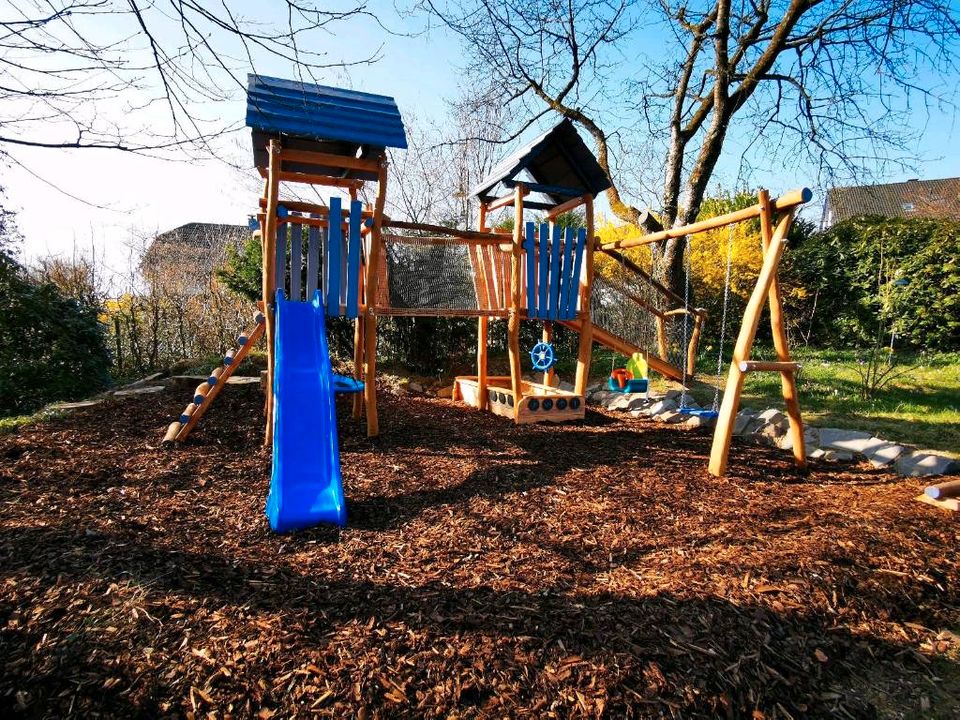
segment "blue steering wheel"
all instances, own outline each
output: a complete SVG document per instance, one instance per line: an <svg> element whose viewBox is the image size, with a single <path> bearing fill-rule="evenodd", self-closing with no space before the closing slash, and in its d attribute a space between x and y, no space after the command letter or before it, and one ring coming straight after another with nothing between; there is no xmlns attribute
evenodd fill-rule
<svg viewBox="0 0 960 720"><path fill-rule="evenodd" d="M534 370L546 372L555 365L557 361L554 348L552 344L545 342L539 342L534 346L530 352L531 359Z"/></svg>

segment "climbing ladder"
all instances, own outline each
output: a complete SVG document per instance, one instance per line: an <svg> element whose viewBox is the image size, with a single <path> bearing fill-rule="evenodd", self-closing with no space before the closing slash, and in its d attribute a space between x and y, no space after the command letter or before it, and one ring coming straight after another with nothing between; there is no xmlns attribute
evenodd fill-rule
<svg viewBox="0 0 960 720"><path fill-rule="evenodd" d="M192 401L186 405L178 420L170 423L163 439L164 443L180 442L186 438L212 403L252 348L259 340L265 331L265 317L259 309L253 317L254 326L237 337L237 347L228 351L224 357L222 365L214 368L207 379L196 388Z"/></svg>

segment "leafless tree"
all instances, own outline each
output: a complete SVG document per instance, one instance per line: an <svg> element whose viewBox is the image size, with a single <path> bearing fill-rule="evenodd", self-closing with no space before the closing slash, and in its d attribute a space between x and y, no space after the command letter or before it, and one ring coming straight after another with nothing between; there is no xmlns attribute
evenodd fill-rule
<svg viewBox="0 0 960 720"><path fill-rule="evenodd" d="M408 113L405 118L409 148L400 152L390 152L390 194L388 198L388 212L411 221L441 224L467 228L476 220L470 216L469 193L491 169L501 151L498 130L503 124L503 108L500 102L486 102L483 98L464 92L456 102L450 104L448 116L430 124Z"/></svg>
<svg viewBox="0 0 960 720"><path fill-rule="evenodd" d="M268 4L263 10L281 18L277 23L248 15L235 0L212 3L195 0L172 0L168 3L149 0L0 0L0 153L16 145L47 148L93 148L152 153L178 148L209 148L209 141L239 126L221 122L212 106L235 95L245 87L246 73L267 62L288 64L305 79L314 79L315 72L374 60L380 51L376 48L363 49L356 58L333 59L320 49L329 31L353 18L376 21L361 0L330 3L294 0Z"/></svg>
<svg viewBox="0 0 960 720"><path fill-rule="evenodd" d="M912 105L922 101L930 110L953 112L960 31L957 5L949 0L716 0L698 3L676 0L420 0L420 6L465 42L470 79L527 121L514 128L517 132L551 112L573 120L594 139L598 159L614 183L607 196L613 213L626 222L639 223L644 213L628 199L644 189L636 180L636 165L655 163L659 170L657 201L664 226L685 224L697 218L712 176L734 128L738 138L750 138L742 160L772 164L811 161L825 179L841 171L851 176L882 163L908 161L905 151L915 130L903 122ZM660 247L655 270L677 288L682 280L682 240L672 240Z"/></svg>

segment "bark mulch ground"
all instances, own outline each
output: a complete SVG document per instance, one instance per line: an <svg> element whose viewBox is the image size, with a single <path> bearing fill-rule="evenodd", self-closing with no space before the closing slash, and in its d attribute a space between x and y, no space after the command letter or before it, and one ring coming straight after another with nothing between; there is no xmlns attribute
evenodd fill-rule
<svg viewBox="0 0 960 720"><path fill-rule="evenodd" d="M951 515L912 501L920 483L868 468L815 465L808 476L796 476L784 452L735 445L729 478L718 480L705 473L710 434L592 412L582 424L519 427L441 399L383 396L380 437L372 441L341 407L341 450L351 524L344 530L321 528L284 537L269 533L263 514L270 458L261 445L261 396L255 388L230 388L183 447L167 450L157 442L183 394L174 391L81 410L0 438L0 714L39 717L517 717L618 717L843 718L960 716L957 524Z"/></svg>

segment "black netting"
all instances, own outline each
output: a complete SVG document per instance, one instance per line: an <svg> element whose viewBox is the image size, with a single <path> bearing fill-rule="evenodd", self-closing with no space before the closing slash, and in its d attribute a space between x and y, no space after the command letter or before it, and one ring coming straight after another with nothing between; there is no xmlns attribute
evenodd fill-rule
<svg viewBox="0 0 960 720"><path fill-rule="evenodd" d="M488 275L502 268L502 256L509 256L498 249L484 248L481 252L455 239L419 238L384 236L386 274L386 293L381 293L379 303L383 310L421 310L431 312L473 312L481 309L477 294L476 265L482 262ZM494 287L499 288L503 278L498 275Z"/></svg>

